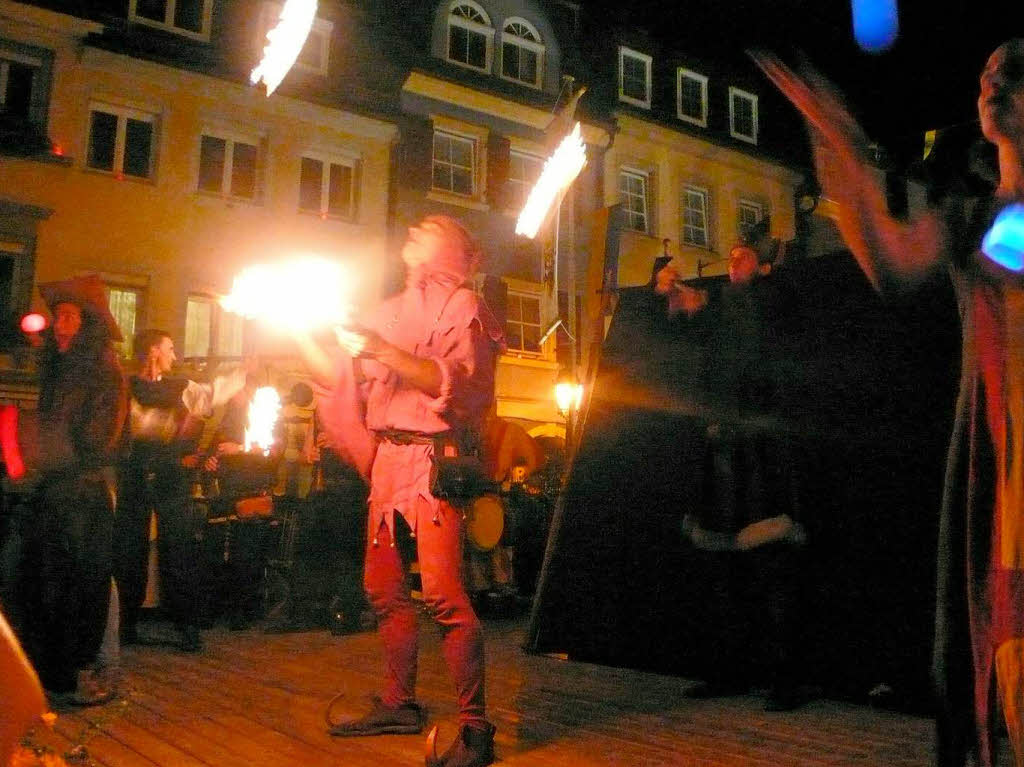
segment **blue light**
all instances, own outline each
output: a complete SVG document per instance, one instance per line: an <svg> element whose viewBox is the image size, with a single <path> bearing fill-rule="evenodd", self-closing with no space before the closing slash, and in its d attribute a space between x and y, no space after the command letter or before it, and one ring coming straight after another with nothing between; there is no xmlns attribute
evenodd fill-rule
<svg viewBox="0 0 1024 767"><path fill-rule="evenodd" d="M998 214L992 226L984 236L981 248L986 257L1003 267L1017 273L1024 271L1024 205L1017 203L1007 207Z"/></svg>
<svg viewBox="0 0 1024 767"><path fill-rule="evenodd" d="M888 49L894 42L898 34L898 16L896 0L851 0L853 19L854 36L860 48L870 53L879 53Z"/></svg>

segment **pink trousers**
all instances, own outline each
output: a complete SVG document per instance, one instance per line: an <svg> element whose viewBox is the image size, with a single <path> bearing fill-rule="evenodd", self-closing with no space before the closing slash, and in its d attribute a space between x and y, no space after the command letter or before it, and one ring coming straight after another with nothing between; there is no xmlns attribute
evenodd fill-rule
<svg viewBox="0 0 1024 767"><path fill-rule="evenodd" d="M425 500L416 510L418 521L415 542L420 568L424 601L441 631L443 653L457 690L460 724L484 722L484 654L482 628L465 591L462 575L463 520L461 512L442 502L437 521ZM376 613L379 633L383 641L386 659L386 684L381 701L389 707L414 702L417 667L418 635L417 604L411 597L404 564L386 525L381 524L379 529L369 531L364 582L369 599Z"/></svg>

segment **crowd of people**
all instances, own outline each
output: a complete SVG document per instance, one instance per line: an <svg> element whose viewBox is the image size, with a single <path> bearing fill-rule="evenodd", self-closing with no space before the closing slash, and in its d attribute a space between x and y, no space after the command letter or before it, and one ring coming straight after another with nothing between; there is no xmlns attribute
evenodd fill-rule
<svg viewBox="0 0 1024 767"><path fill-rule="evenodd" d="M941 518L934 668L938 695L937 764L992 763L991 690L994 682L1018 764L1024 763L1024 509L1022 501L1024 357L1020 355L1024 302L1019 275L989 259L978 243L998 212L1024 200L1024 40L1012 40L993 52L982 74L978 107L983 135L998 148L999 183L988 200L946 195L941 207L907 224L892 217L867 160L868 140L828 83L809 68L798 75L769 53L754 53L755 62L806 117L814 146L832 159L817 169L825 193L840 203L840 231L866 275L879 290L902 289L941 267L949 270L960 299L963 333L962 382ZM410 595L406 571L413 553L419 561L424 602L441 631L443 652L455 684L461 727L450 747L438 757L433 729L427 767L478 767L493 762L495 726L486 717L483 633L463 580L464 492L494 394L495 363L503 342L502 328L468 283L484 258L480 245L458 221L438 214L411 228L401 254L407 270L405 290L374 308L359 325L335 329L332 342L296 331L293 339L317 386L324 445L369 485L364 584L385 649L382 694L362 717L331 723L330 734L341 737L422 732L427 717L416 696L418 609ZM40 286L54 318L41 349L36 476L16 524L17 556L5 549L4 610L11 615L46 688L90 703L110 693L96 677L117 638L132 640L143 593L149 511L159 515L163 598L186 651L200 649L197 608L197 520L188 501L188 471L218 456L196 452L197 423L245 388L244 368L206 385L167 376L176 357L170 335L153 330L136 340L139 373L126 381L110 343L119 335L95 278ZM765 708L786 709L799 704L793 684L789 604L794 560L805 540L786 439L763 425L749 428L780 394L761 363L789 303L770 274L774 251L767 241L752 239L729 252L729 285L716 303L683 284L671 262L658 271L654 284L673 314L710 324L717 361L705 372L718 399L708 420L704 504L680 511L683 532L697 548L723 553L755 571L767 604L771 688ZM694 694L715 695L746 689L748 669L738 640ZM11 430L0 421L5 461L13 478L18 463ZM12 597L11 560L28 563ZM741 616L721 616L742 637ZM736 583L723 579L723 607Z"/></svg>

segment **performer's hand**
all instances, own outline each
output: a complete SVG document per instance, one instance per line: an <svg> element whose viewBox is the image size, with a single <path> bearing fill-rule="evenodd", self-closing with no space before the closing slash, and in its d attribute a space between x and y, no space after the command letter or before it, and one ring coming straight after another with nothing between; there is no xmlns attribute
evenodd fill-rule
<svg viewBox="0 0 1024 767"><path fill-rule="evenodd" d="M203 468L207 471L216 471L219 466L219 462L217 456L210 456L204 461Z"/></svg>
<svg viewBox="0 0 1024 767"><path fill-rule="evenodd" d="M243 446L236 442L225 441L219 443L217 446L217 455L235 455L242 452Z"/></svg>
<svg viewBox="0 0 1024 767"><path fill-rule="evenodd" d="M361 358L376 359L390 345L374 331L363 328L348 329L338 326L335 330L335 334L340 345L354 358Z"/></svg>

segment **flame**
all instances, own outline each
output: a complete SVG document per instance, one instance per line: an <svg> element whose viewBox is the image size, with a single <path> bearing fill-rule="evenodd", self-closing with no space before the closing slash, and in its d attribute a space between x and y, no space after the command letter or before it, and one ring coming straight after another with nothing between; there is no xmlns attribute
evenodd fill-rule
<svg viewBox="0 0 1024 767"><path fill-rule="evenodd" d="M313 328L346 323L351 309L351 281L342 265L333 261L317 258L305 258L281 263L256 265L244 269L234 280L230 294L220 301L225 310L253 319L261 319L272 326L292 330L309 330Z"/></svg>
<svg viewBox="0 0 1024 767"><path fill-rule="evenodd" d="M285 0L277 25L266 33L268 43L263 50L263 57L255 69L251 71L250 80L254 86L262 79L269 97L277 87L294 64L304 45L314 22L317 6L316 0Z"/></svg>
<svg viewBox="0 0 1024 767"><path fill-rule="evenodd" d="M586 153L581 134L580 123L577 122L572 130L562 141L546 163L519 216L516 227L515 233L534 238L556 199L564 192L580 173L586 161Z"/></svg>
<svg viewBox="0 0 1024 767"><path fill-rule="evenodd" d="M274 442L273 434L281 406L281 399L275 388L270 386L265 386L256 390L250 403L248 413L248 425L245 431L245 449L247 453L254 448L267 455Z"/></svg>

